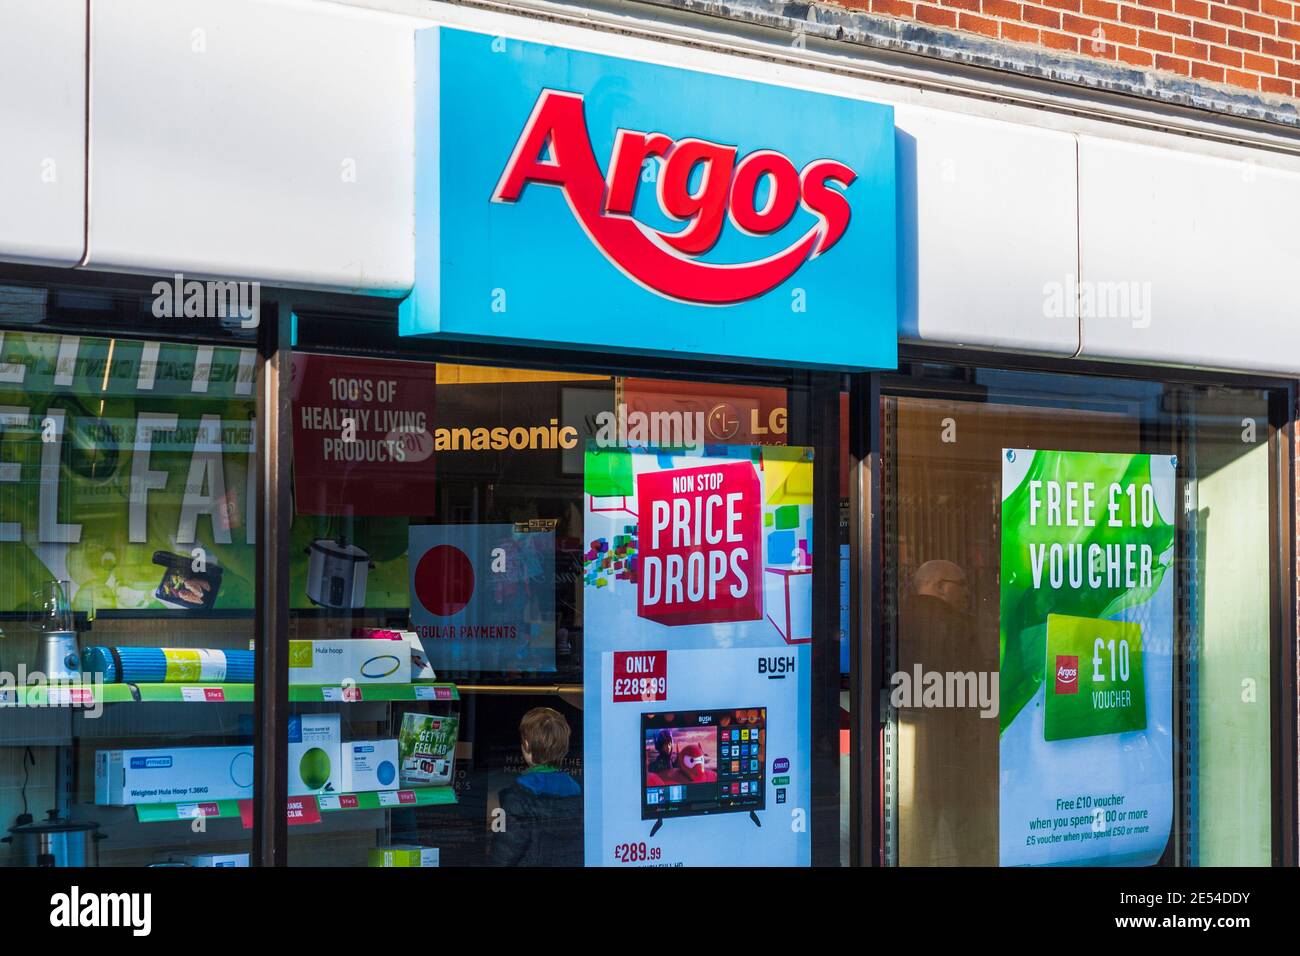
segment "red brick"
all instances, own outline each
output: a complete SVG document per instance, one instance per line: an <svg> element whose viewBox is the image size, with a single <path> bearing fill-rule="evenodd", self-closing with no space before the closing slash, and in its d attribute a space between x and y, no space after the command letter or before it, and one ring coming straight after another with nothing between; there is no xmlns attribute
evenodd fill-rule
<svg viewBox="0 0 1300 956"><path fill-rule="evenodd" d="M1192 22L1186 19L1165 14L1161 14L1158 18L1158 28L1163 32L1179 34L1186 36L1192 36Z"/></svg>
<svg viewBox="0 0 1300 956"><path fill-rule="evenodd" d="M1258 52L1260 48L1260 38L1251 34L1242 31L1228 30L1228 39L1229 45L1242 50L1254 52Z"/></svg>
<svg viewBox="0 0 1300 956"><path fill-rule="evenodd" d="M1004 22L1000 24L1002 38L1010 41L1037 45L1039 41L1039 32L1037 28Z"/></svg>
<svg viewBox="0 0 1300 956"><path fill-rule="evenodd" d="M975 11L979 11L979 0L940 0L943 6L953 7L965 10Z"/></svg>
<svg viewBox="0 0 1300 956"><path fill-rule="evenodd" d="M1292 96L1293 86L1291 81L1282 79L1267 77L1261 78L1261 89L1263 92L1288 96Z"/></svg>
<svg viewBox="0 0 1300 956"><path fill-rule="evenodd" d="M1269 17L1251 13L1243 13L1244 28L1250 30L1267 35L1272 35L1276 33L1276 21Z"/></svg>
<svg viewBox="0 0 1300 956"><path fill-rule="evenodd" d="M1078 13L1081 9L1081 0L1042 0L1045 6L1061 10L1069 11Z"/></svg>
<svg viewBox="0 0 1300 956"><path fill-rule="evenodd" d="M957 24L957 15L955 11L927 4L917 4L916 17L918 21L928 24L956 29Z"/></svg>
<svg viewBox="0 0 1300 956"><path fill-rule="evenodd" d="M1175 37L1174 50L1176 54L1194 60L1204 61L1208 59L1208 48L1206 44Z"/></svg>
<svg viewBox="0 0 1300 956"><path fill-rule="evenodd" d="M1206 23L1198 22L1194 24L1193 35L1198 39L1214 43L1225 44L1227 41L1227 31L1224 27Z"/></svg>
<svg viewBox="0 0 1300 956"><path fill-rule="evenodd" d="M1294 80L1300 80L1300 63L1289 61L1278 61L1278 72L1280 76Z"/></svg>
<svg viewBox="0 0 1300 956"><path fill-rule="evenodd" d="M1138 31L1131 27L1110 23L1102 24L1106 39L1120 44L1134 46L1138 44L1137 37Z"/></svg>
<svg viewBox="0 0 1300 956"><path fill-rule="evenodd" d="M1260 11L1265 14L1278 19L1287 20L1293 18L1292 5L1284 0L1261 0Z"/></svg>
<svg viewBox="0 0 1300 956"><path fill-rule="evenodd" d="M1210 9L1210 19L1216 22L1223 23L1232 26L1242 26L1244 21L1242 11L1217 4L1213 4Z"/></svg>
<svg viewBox="0 0 1300 956"><path fill-rule="evenodd" d="M995 38L999 35L997 21L967 13L962 13L959 17L958 28L964 30Z"/></svg>
<svg viewBox="0 0 1300 956"><path fill-rule="evenodd" d="M1276 74L1276 61L1269 57L1265 57L1250 53L1243 54L1243 67L1248 70L1259 73L1268 75L1272 75Z"/></svg>
<svg viewBox="0 0 1300 956"><path fill-rule="evenodd" d="M1138 46L1148 50L1164 53L1173 53L1173 38L1163 34L1146 31L1142 31L1139 37Z"/></svg>
<svg viewBox="0 0 1300 956"><path fill-rule="evenodd" d="M1061 16L1059 12L1032 5L1025 5L1022 11L1022 17L1025 22L1055 29L1059 29L1061 22Z"/></svg>
<svg viewBox="0 0 1300 956"><path fill-rule="evenodd" d="M1082 13L1089 16L1107 20L1119 20L1119 8L1118 4L1101 0L1082 0Z"/></svg>
<svg viewBox="0 0 1300 956"><path fill-rule="evenodd" d="M1121 10L1121 21L1128 24L1132 24L1143 27L1156 27L1156 14L1148 10L1130 6L1123 6Z"/></svg>
<svg viewBox="0 0 1300 956"><path fill-rule="evenodd" d="M1001 17L1008 20L1017 21L1021 20L1021 5L1013 0L981 0L981 10L985 15Z"/></svg>
<svg viewBox="0 0 1300 956"><path fill-rule="evenodd" d="M1102 35L1096 31L1102 31L1102 23L1092 19L1065 14L1062 19L1062 29L1067 32L1089 37L1094 37Z"/></svg>
<svg viewBox="0 0 1300 956"><path fill-rule="evenodd" d="M1213 46L1210 50L1210 61L1230 67L1241 67L1242 63L1242 52L1224 47Z"/></svg>
<svg viewBox="0 0 1300 956"><path fill-rule="evenodd" d="M914 18L914 3L903 0L871 0L871 12L890 16Z"/></svg>
<svg viewBox="0 0 1300 956"><path fill-rule="evenodd" d="M1173 72L1186 76L1190 76L1191 66L1189 61L1185 59L1157 54L1155 58L1155 64L1157 69Z"/></svg>
<svg viewBox="0 0 1300 956"><path fill-rule="evenodd" d="M1042 30L1041 39L1044 46L1051 49L1079 52L1079 38L1046 30Z"/></svg>
<svg viewBox="0 0 1300 956"><path fill-rule="evenodd" d="M1174 0L1136 0L1142 6L1167 11L1172 11Z"/></svg>
<svg viewBox="0 0 1300 956"><path fill-rule="evenodd" d="M1208 18L1209 3L1204 0L1175 0L1174 7L1175 12L1185 16L1201 19Z"/></svg>
<svg viewBox="0 0 1300 956"><path fill-rule="evenodd" d="M1283 37L1296 41L1300 41L1300 24L1279 22L1278 25L1278 34Z"/></svg>
<svg viewBox="0 0 1300 956"><path fill-rule="evenodd" d="M1261 42L1261 52L1268 55L1283 59L1291 59L1295 57L1295 48L1289 41L1265 37Z"/></svg>
<svg viewBox="0 0 1300 956"><path fill-rule="evenodd" d="M1224 76L1224 69L1220 67L1198 62L1191 63L1192 78L1214 82L1223 82Z"/></svg>
<svg viewBox="0 0 1300 956"><path fill-rule="evenodd" d="M1118 59L1131 65L1148 67L1153 65L1154 61L1153 55L1149 52L1126 47L1120 47L1118 51Z"/></svg>
<svg viewBox="0 0 1300 956"><path fill-rule="evenodd" d="M1225 0L1229 5L1235 7L1245 10L1256 11L1260 10L1260 0Z"/></svg>
<svg viewBox="0 0 1300 956"><path fill-rule="evenodd" d="M1225 81L1232 85L1253 89L1258 89L1260 77L1256 75L1230 69L1225 71Z"/></svg>

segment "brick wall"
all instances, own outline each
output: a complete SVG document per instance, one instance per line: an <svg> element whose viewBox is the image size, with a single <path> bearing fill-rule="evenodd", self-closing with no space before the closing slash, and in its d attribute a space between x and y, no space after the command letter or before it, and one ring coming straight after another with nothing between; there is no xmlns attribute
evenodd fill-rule
<svg viewBox="0 0 1300 956"><path fill-rule="evenodd" d="M844 7L1053 51L1083 55L1117 64L1164 72L1170 75L1278 96L1300 97L1300 4L1282 0L1182 0L990 0L836 0Z"/></svg>

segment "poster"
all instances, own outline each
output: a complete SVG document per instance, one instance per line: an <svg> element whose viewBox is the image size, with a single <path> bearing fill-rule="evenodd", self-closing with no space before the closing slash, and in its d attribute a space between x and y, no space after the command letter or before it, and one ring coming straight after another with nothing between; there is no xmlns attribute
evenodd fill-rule
<svg viewBox="0 0 1300 956"><path fill-rule="evenodd" d="M476 525L413 525L409 532L411 622L435 671L550 672L555 671L555 535L551 530L519 528L511 524Z"/></svg>
<svg viewBox="0 0 1300 956"><path fill-rule="evenodd" d="M303 515L394 516L434 513L436 499L431 422L436 388L434 371L429 364L296 353L293 357L292 410L295 514Z"/></svg>
<svg viewBox="0 0 1300 956"><path fill-rule="evenodd" d="M76 611L174 610L197 614L253 606L255 547L253 446L255 354L248 349L10 331L0 334L0 569L0 613L32 610L34 591L51 579L67 580Z"/></svg>
<svg viewBox="0 0 1300 956"><path fill-rule="evenodd" d="M772 446L704 446L697 450L605 448L589 443L585 470L584 632L585 808L587 865L809 865L807 818L810 798L810 660L812 565L812 450Z"/></svg>
<svg viewBox="0 0 1300 956"><path fill-rule="evenodd" d="M1167 456L1003 449L1000 623L1000 861L1002 865L1152 865L1163 855L1172 825L1173 613L1176 459Z"/></svg>

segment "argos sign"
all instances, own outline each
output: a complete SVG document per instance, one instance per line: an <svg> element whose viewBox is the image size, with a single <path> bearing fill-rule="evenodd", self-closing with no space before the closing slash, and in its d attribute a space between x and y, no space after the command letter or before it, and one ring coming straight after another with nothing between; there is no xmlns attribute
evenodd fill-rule
<svg viewBox="0 0 1300 956"><path fill-rule="evenodd" d="M416 285L400 311L402 334L571 345L592 349L684 354L812 366L883 368L896 365L894 130L892 108L866 102L447 28L433 28L417 34Z"/></svg>

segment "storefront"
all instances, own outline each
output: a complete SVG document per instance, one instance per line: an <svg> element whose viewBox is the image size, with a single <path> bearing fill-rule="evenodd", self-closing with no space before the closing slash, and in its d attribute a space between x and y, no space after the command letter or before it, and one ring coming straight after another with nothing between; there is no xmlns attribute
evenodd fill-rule
<svg viewBox="0 0 1300 956"><path fill-rule="evenodd" d="M93 45L83 104L29 132L35 157L55 149L63 177L18 208L28 225L0 241L0 667L7 673L0 816L14 827L10 864L213 865L1261 865L1295 863L1294 383L1281 283L1264 281L1289 248L1204 234L1217 215L1264 216L1271 200L1237 183L1242 162L1274 190L1300 194L1300 162L1246 144L942 89L691 21L532 19L447 6L433 20L323 4L229 3L141 23L100 5L91 25L31 12L47 43ZM560 836L538 844L517 837L522 805ZM1207 190L1188 213L1179 176ZM1213 318L1230 302L1230 337Z"/></svg>

